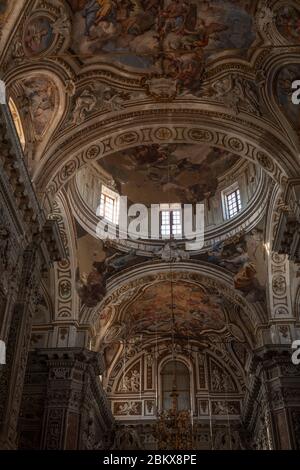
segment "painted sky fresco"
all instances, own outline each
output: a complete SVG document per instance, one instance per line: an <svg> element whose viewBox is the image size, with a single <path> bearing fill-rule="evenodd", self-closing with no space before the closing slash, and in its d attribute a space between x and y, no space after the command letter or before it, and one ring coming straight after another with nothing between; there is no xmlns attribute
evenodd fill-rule
<svg viewBox="0 0 300 470"><path fill-rule="evenodd" d="M213 0L207 1L197 0L68 0L74 14L72 48L83 60L85 56L95 56L99 59L126 68L142 70L148 72L162 73L176 79L179 85L195 89L203 71L203 62L205 58L225 49L233 49L243 56L255 39L254 23L250 10L255 2L244 0Z"/></svg>
<svg viewBox="0 0 300 470"><path fill-rule="evenodd" d="M141 146L100 159L99 165L112 176L117 185L117 189L121 195L127 195L129 200L133 202L140 202L145 204L174 202L189 203L196 203L214 195L218 184L218 178L226 172L238 161L238 157L223 150L205 145L172 144L168 145L158 145L154 144L149 146Z"/></svg>

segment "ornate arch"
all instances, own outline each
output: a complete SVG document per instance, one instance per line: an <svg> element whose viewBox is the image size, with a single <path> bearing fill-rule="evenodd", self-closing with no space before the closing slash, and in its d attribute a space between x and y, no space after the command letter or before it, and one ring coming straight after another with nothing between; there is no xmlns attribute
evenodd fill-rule
<svg viewBox="0 0 300 470"><path fill-rule="evenodd" d="M233 317L227 321L232 322L236 320L241 328L245 325L244 332L247 342L253 349L255 342L258 346L262 340L262 330L266 321L265 314L261 305L248 303L240 293L234 290L232 278L225 270L203 262L201 263L190 262L172 263L172 274L170 274L170 263L156 263L142 264L130 270L123 274L119 274L108 282L106 296L98 307L94 309L86 309L82 311L81 322L92 326L92 346L98 350L102 343L109 343L122 334L122 327L120 321L122 317L122 313L132 302L136 298L143 287L153 284L172 280L176 282L187 282L216 293L226 299L232 306Z"/></svg>
<svg viewBox="0 0 300 470"><path fill-rule="evenodd" d="M65 137L61 145L51 149L51 154L55 153L50 162L49 151L44 166L33 176L42 192L46 189L54 194L68 181L73 177L76 171L89 162L113 153L140 145L155 143L203 143L215 146L242 156L259 165L277 182L282 186L288 178L296 174L295 162L288 148L271 133L262 128L255 126L255 130L250 131L252 125L233 116L228 116L228 121L224 118L220 120L220 115L216 112L207 111L205 112L198 109L178 110L166 107L160 110L156 109L140 110L125 115L119 114L119 119L109 125L109 129L106 128L105 122L96 122L89 129L85 128L69 138ZM232 121L239 125L239 130L233 130ZM138 129L136 122L140 123ZM78 153L78 145L81 149Z"/></svg>

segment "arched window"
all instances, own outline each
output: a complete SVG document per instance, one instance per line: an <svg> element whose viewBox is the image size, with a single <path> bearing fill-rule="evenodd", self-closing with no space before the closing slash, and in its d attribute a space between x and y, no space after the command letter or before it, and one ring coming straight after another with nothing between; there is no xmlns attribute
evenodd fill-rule
<svg viewBox="0 0 300 470"><path fill-rule="evenodd" d="M9 102L9 107L14 123L23 151L25 147L25 137L19 113L15 104L13 100L10 97Z"/></svg>
<svg viewBox="0 0 300 470"><path fill-rule="evenodd" d="M178 410L190 410L191 406L190 399L190 374L188 369L186 365L179 361L168 361L163 367L161 371L161 379L162 401L162 409L167 410L172 408L172 399L171 395L175 385L178 395Z"/></svg>

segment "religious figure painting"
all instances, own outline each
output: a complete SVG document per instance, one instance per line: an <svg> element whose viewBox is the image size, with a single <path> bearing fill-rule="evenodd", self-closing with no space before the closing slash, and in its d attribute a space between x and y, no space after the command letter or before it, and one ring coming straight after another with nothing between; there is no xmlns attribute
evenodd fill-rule
<svg viewBox="0 0 300 470"><path fill-rule="evenodd" d="M47 18L41 17L33 18L28 24L25 32L24 41L25 48L29 55L36 55L42 53L50 47L53 40L53 33L50 22Z"/></svg>
<svg viewBox="0 0 300 470"><path fill-rule="evenodd" d="M30 119L36 138L41 138L48 128L51 123L55 106L55 87L52 81L42 75L31 77L23 81L22 85L23 87L24 93L20 107L24 115L29 115Z"/></svg>
<svg viewBox="0 0 300 470"><path fill-rule="evenodd" d="M267 273L265 261L266 255L263 243L263 232L259 229L254 229L248 234L242 235L214 244L212 248L206 254L198 256L200 259L222 267L230 271L234 274L233 282L235 289L241 292L244 297L249 301L253 302L260 301L264 301L265 297L265 292Z"/></svg>
<svg viewBox="0 0 300 470"><path fill-rule="evenodd" d="M148 72L162 73L171 77L177 81L179 88L186 88L192 91L198 87L203 71L204 60L213 53L227 49L244 54L246 49L254 42L256 35L249 4L244 0L228 0L221 2L217 0L204 1L200 0L81 0L68 0L74 13L73 34L73 47L76 54L89 57L97 55L101 60L111 62L122 67L144 70Z"/></svg>

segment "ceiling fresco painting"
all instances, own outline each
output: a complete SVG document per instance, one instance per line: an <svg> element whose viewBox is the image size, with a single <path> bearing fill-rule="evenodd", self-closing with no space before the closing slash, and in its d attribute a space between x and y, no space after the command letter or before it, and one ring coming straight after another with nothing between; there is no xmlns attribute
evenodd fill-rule
<svg viewBox="0 0 300 470"><path fill-rule="evenodd" d="M131 304L125 320L135 334L143 332L146 334L154 334L159 331L159 336L170 333L172 326L172 310L175 318L175 335L190 336L197 336L201 330L221 330L225 325L225 317L222 311L222 299L205 293L196 285L186 283L175 284L172 288L170 282L163 282L146 288L142 295ZM171 287L173 291L171 294Z"/></svg>
<svg viewBox="0 0 300 470"><path fill-rule="evenodd" d="M120 66L147 72L163 73L177 80L181 87L196 88L203 72L203 61L216 52L220 52L225 49L235 49L239 55L239 48L244 56L246 50L255 40L255 30L250 12L252 2L242 0L221 2L217 0L206 1L148 0L107 0L73 1L68 1L74 13L73 31L72 35L74 52L82 57L97 56L100 60Z"/></svg>
<svg viewBox="0 0 300 470"><path fill-rule="evenodd" d="M237 236L232 239L216 243L205 255L200 255L199 258L215 265L223 267L233 273L234 277L233 281L235 289L242 293L249 301L263 301L265 298L265 290L267 279L267 270L265 262L266 257L266 253L263 241L263 231L260 229L255 229L248 234L242 234Z"/></svg>
<svg viewBox="0 0 300 470"><path fill-rule="evenodd" d="M183 402L194 449L271 449L279 447L300 447L299 422L300 375L291 358L292 343L300 333L300 107L291 102L295 80L300 80L300 0L0 0L0 92L6 91L7 103L0 104L0 195L0 248L0 340L7 338L7 364L0 387L0 445L7 449L24 448L101 450L158 449L168 437L155 434L166 411L173 419ZM186 204L193 205L193 232L204 221L204 243L192 245ZM158 226L154 236L154 205L159 205ZM134 203L147 206L132 215ZM120 203L122 195L127 197L127 212ZM204 218L194 206L202 203ZM74 410L70 415L70 391Z"/></svg>
<svg viewBox="0 0 300 470"><path fill-rule="evenodd" d="M40 54L47 50L51 45L53 41L54 37L50 21L47 17L36 17L28 22L25 32L24 39L24 45L28 55L35 55Z"/></svg>
<svg viewBox="0 0 300 470"><path fill-rule="evenodd" d="M145 285L137 291L133 288L126 296L127 301L113 303L104 308L101 312L102 338L103 347L110 356L111 350L116 351L117 345L126 342L127 346L154 341L165 342L169 344L173 339L179 348L186 349L191 342L207 344L208 339L220 334L227 338L228 343L231 341L245 344L246 336L236 322L239 310L232 308L231 302L222 295L217 289L204 287L198 283L193 283L182 280L173 280L169 279ZM235 318L234 323L229 317Z"/></svg>
<svg viewBox="0 0 300 470"><path fill-rule="evenodd" d="M218 178L222 176L237 163L239 157L217 148L206 145L193 145L181 144L139 146L132 149L103 158L99 161L99 165L109 173L115 182L120 195L126 195L130 201L144 203L144 204L177 202L186 203L196 203L214 195L218 185Z"/></svg>
<svg viewBox="0 0 300 470"><path fill-rule="evenodd" d="M100 240L91 239L90 234L84 237L87 247L88 255L85 255L84 262L80 262L76 272L76 287L78 295L84 304L90 307L94 307L102 300L106 293L106 283L109 278L119 272L130 267L148 260L143 256L137 256L135 249L131 249L129 252L125 253L119 250L108 241L104 243ZM90 247L94 248L93 253L89 252Z"/></svg>
<svg viewBox="0 0 300 470"><path fill-rule="evenodd" d="M51 79L44 75L37 75L37 76L26 78L21 84L24 93L21 108L21 112L25 121L32 123L33 130L36 140L40 140L50 126L54 116L54 112L56 101L56 88ZM28 128L26 130L28 133Z"/></svg>
<svg viewBox="0 0 300 470"><path fill-rule="evenodd" d="M191 260L195 263L207 262L225 269L232 277L232 287L250 302L257 302L264 305L266 298L267 272L266 261L266 251L263 232L262 228L258 227L247 234L242 232L233 237L229 237L224 241L217 242L208 249L199 254L186 251L177 247L175 243L165 243L162 249L155 248L153 252L154 259L169 263ZM124 254L110 242L94 241L90 245L98 248L85 257L84 263L80 263L76 276L76 285L79 296L83 303L90 307L96 306L103 298L106 292L105 285L110 278L124 270L150 261L149 255L138 253L137 249L132 248ZM85 239L87 244L90 237L89 235Z"/></svg>

